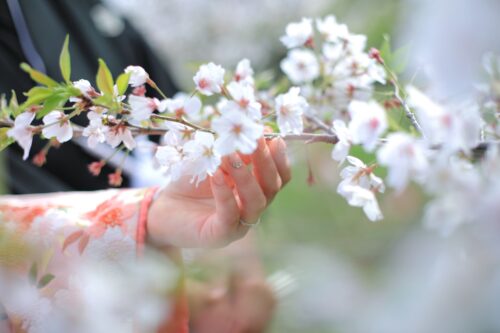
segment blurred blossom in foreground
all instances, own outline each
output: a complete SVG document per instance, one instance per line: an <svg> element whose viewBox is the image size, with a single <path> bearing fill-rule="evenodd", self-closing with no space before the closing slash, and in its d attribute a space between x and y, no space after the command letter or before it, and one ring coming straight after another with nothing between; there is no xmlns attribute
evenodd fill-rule
<svg viewBox="0 0 500 333"><path fill-rule="evenodd" d="M499 297L500 289L500 227L489 224L475 224L456 232L444 241L439 235L417 228L411 231L393 247L388 257L369 274L361 265L328 249L310 246L287 249L287 259L280 260L289 277L279 274L283 281L293 280L294 288L282 298L277 317L281 330L291 332L317 331L351 333L425 333L432 332L449 333L496 332L500 330L500 321L497 314L500 303Z"/></svg>
<svg viewBox="0 0 500 333"><path fill-rule="evenodd" d="M485 0L474 1L466 0L405 0L404 11L400 23L402 33L400 41L411 41L410 46L412 50L411 65L411 71L419 71L418 79L425 79L430 84L430 88L441 98L447 98L461 96L465 93L471 93L475 90L473 83L478 81L481 73L480 65L482 56L488 52L500 53L500 43L497 34L500 17L500 2Z"/></svg>
<svg viewBox="0 0 500 333"><path fill-rule="evenodd" d="M22 328L29 333L49 332L58 333L73 332L77 333L96 332L133 332L136 328L143 332L153 332L169 315L168 293L175 288L178 272L174 265L162 255L148 251L139 259L135 259L134 246L121 243L120 234L113 236L104 234L105 239L90 242L84 254L69 267L61 267L53 272L59 279L52 281L47 275L36 282L37 271L44 267L32 268L28 276L20 278L15 268L17 264L3 265L0 270L0 302L9 314L9 319L14 321L22 319ZM48 246L43 239L38 239L39 246L31 249L33 262L43 263L41 256L47 256ZM0 261L5 262L9 257L16 258L16 255L1 251ZM4 236L19 240L21 245L24 240L7 231ZM30 245L34 244L31 232L24 236ZM66 284L61 286L62 276L68 276ZM57 223L57 216L49 217ZM111 249L108 244L114 244ZM34 255L38 252L44 255Z"/></svg>

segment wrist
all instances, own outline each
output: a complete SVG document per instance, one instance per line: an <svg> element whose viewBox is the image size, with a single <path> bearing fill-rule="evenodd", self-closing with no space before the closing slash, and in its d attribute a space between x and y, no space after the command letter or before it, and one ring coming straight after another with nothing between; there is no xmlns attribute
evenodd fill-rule
<svg viewBox="0 0 500 333"><path fill-rule="evenodd" d="M145 240L146 244L163 252L172 252L172 250L176 248L169 239L168 234L165 232L167 221L165 217L166 208L165 199L162 195L161 189L156 189L150 203L147 216Z"/></svg>

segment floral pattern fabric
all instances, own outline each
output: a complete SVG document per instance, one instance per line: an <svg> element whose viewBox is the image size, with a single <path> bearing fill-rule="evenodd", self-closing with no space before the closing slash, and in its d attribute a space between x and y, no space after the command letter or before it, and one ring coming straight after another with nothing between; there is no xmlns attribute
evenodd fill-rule
<svg viewBox="0 0 500 333"><path fill-rule="evenodd" d="M157 327L173 326L164 322L166 312L177 314L175 321L186 321L179 317L178 306L171 306L165 281L175 284L175 265L169 262L137 260L137 255L144 251L147 212L154 194L154 189L131 189L88 192L61 193L45 195L5 196L0 199L0 329L8 325L11 332L62 332L69 329L73 332L158 332ZM182 324L176 324L177 332L183 332ZM185 311L181 311L181 317L186 317Z"/></svg>

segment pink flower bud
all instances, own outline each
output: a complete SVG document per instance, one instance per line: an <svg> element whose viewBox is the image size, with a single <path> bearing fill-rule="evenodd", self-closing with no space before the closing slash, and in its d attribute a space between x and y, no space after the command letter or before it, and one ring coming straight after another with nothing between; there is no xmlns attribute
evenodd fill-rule
<svg viewBox="0 0 500 333"><path fill-rule="evenodd" d="M101 172L102 168L105 164L105 162L106 161L103 160L99 161L93 162L88 165L88 169L91 174L95 176L98 176Z"/></svg>
<svg viewBox="0 0 500 333"><path fill-rule="evenodd" d="M117 187L121 186L123 180L122 178L121 169L117 169L114 173L108 175L108 182L110 186Z"/></svg>
<svg viewBox="0 0 500 333"><path fill-rule="evenodd" d="M384 64L384 60L382 58L379 50L375 48L371 48L369 52L369 54L370 58L374 59L380 64Z"/></svg>
<svg viewBox="0 0 500 333"><path fill-rule="evenodd" d="M44 150L42 150L34 156L32 160L33 164L34 164L39 167L43 166L46 162L46 156L47 152Z"/></svg>

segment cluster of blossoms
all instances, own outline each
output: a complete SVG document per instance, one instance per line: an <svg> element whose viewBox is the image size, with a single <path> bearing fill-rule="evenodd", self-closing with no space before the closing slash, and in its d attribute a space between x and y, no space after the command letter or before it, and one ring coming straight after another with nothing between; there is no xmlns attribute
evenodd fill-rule
<svg viewBox="0 0 500 333"><path fill-rule="evenodd" d="M299 85L309 103L305 117L328 133L336 136L337 142L332 152L332 159L343 163L347 158L349 165L341 173L342 180L338 187L338 193L345 197L351 206L361 206L371 221L382 219L382 216L375 194L384 190L383 182L373 174L373 167L368 167L359 159L349 155L350 147L354 145L361 145L368 152L373 152L378 146L381 135L385 133L388 127L387 115L383 107L372 99L375 83L386 84L386 71L382 65L380 54L374 49L369 52L365 52L366 36L349 33L347 25L337 23L335 17L329 16L323 19L314 20L305 18L299 22L289 24L281 41L289 50L287 57L281 61L281 68L293 84ZM301 132L303 128L298 126L296 130Z"/></svg>
<svg viewBox="0 0 500 333"><path fill-rule="evenodd" d="M333 15L317 20L305 18L298 22L289 24L281 41L289 52L280 67L288 79L288 84L261 84L247 59L240 61L232 73L213 63L203 64L194 77L195 91L190 94L181 93L168 99L142 67L130 66L114 81L105 64L101 60L95 88L86 80L70 81L67 67L60 66L66 82L60 84L28 67L24 67L34 80L43 85L27 92L28 100L20 106L14 98L10 103L4 102L1 123L5 125L5 138L17 142L24 150L24 159L28 157L34 134L51 140L41 154L46 154L50 147L70 140L76 136L87 137L89 147L106 144L117 150L134 151L138 135L160 135L161 139L155 150L155 161L172 182L187 174L196 185L217 171L223 157L232 153L251 154L257 147L257 140L263 136L269 138L280 136L287 140L334 143L331 157L343 166L337 191L350 205L362 208L371 221L383 219L377 198L385 189L384 181L375 175L378 168L387 168L386 184L400 194L412 180L420 185L434 198L428 205L425 214L426 223L448 232L457 225L495 214L494 198L499 191L498 176L500 159L496 141L500 135L499 126L500 102L498 60L490 57L487 68L493 81L491 85L482 87L479 102L466 102L456 105L440 105L412 86L402 89L395 74L377 49L366 50L366 36L351 33L346 25L338 23ZM85 113L89 121L83 128L72 122L72 117ZM88 167L96 176L107 161L102 159ZM121 171L119 167L110 177L110 184L121 184ZM148 86L157 91L161 99L146 96ZM362 147L363 155L351 154L353 145ZM61 64L68 56L66 46L61 55ZM33 125L35 118L41 118L43 124ZM265 131L266 125L275 132Z"/></svg>

